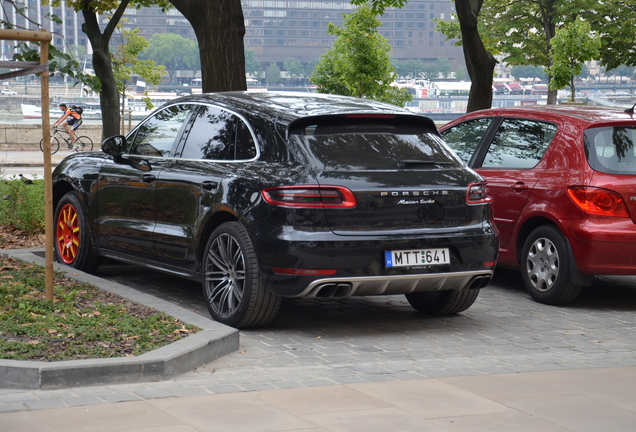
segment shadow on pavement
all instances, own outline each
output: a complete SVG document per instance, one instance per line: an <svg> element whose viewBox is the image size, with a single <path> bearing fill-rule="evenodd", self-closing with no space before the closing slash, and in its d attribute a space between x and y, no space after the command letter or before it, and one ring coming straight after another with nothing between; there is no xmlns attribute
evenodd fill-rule
<svg viewBox="0 0 636 432"><path fill-rule="evenodd" d="M350 333L377 331L382 332L406 331L414 325L436 328L442 319L445 327L451 322L459 327L464 320L479 321L479 314L474 311L475 306L462 314L448 317L427 317L416 312L402 295L373 297L356 297L340 299L284 299L276 319L268 326L267 330L291 330L298 331L319 329L332 332L345 328ZM200 283L129 265L108 263L100 267L97 275L177 304L203 316L209 317L203 297ZM598 277L592 287L585 288L577 300L564 308L599 310L603 309L636 310L636 277ZM518 271L497 268L491 286L482 290L477 302L488 302L499 295L518 297L518 301L529 308L534 303L527 294Z"/></svg>

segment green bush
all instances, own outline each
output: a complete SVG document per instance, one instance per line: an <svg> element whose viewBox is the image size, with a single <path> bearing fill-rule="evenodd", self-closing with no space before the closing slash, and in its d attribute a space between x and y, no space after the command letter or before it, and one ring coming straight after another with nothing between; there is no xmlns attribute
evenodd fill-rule
<svg viewBox="0 0 636 432"><path fill-rule="evenodd" d="M20 179L12 178L13 179L0 180L0 225L8 226L33 233L39 233L44 232L45 203L44 200L44 179L36 179L31 183L28 184Z"/></svg>

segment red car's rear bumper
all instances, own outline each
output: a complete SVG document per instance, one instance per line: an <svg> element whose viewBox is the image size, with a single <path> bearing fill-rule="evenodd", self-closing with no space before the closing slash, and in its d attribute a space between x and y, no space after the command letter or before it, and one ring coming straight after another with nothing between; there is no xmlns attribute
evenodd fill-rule
<svg viewBox="0 0 636 432"><path fill-rule="evenodd" d="M579 219L569 220L561 220L567 237L570 242L579 269L583 274L602 275L636 275L636 225L629 218L597 218L584 220Z"/></svg>

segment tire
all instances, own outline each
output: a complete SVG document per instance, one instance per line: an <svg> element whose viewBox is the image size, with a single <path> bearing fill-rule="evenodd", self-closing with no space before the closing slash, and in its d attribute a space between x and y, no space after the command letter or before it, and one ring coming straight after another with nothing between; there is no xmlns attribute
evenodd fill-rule
<svg viewBox="0 0 636 432"><path fill-rule="evenodd" d="M82 137L78 137L74 145L77 146L77 150L78 152L87 151L92 151L93 149L93 142L89 137L85 136L80 136Z"/></svg>
<svg viewBox="0 0 636 432"><path fill-rule="evenodd" d="M204 253L202 263L202 278L203 292L207 307L213 319L224 324L238 328L245 328L263 326L271 322L277 314L281 302L281 298L268 291L264 286L260 272L257 258L254 248L246 231L238 222L229 222L221 225L213 232L208 241Z"/></svg>
<svg viewBox="0 0 636 432"><path fill-rule="evenodd" d="M57 137L52 137L51 140L51 154L55 154L59 149L60 145L59 141ZM43 140L41 140L40 143L40 149L42 152L44 151Z"/></svg>
<svg viewBox="0 0 636 432"><path fill-rule="evenodd" d="M544 225L531 232L523 247L520 264L523 282L530 295L538 302L551 305L559 305L571 302L579 295L582 287L571 282L570 277L571 266L576 264L571 262L566 242L563 236L555 227Z"/></svg>
<svg viewBox="0 0 636 432"><path fill-rule="evenodd" d="M64 195L56 207L54 219L55 225L54 252L56 261L80 270L90 273L94 273L97 269L100 261L98 255L93 251L88 222L85 215L78 195L74 192L70 192Z"/></svg>
<svg viewBox="0 0 636 432"><path fill-rule="evenodd" d="M431 315L450 315L459 313L465 311L474 303L478 296L480 289L464 289L459 291L449 291L427 292L410 293L405 295L408 301L414 309L421 313Z"/></svg>

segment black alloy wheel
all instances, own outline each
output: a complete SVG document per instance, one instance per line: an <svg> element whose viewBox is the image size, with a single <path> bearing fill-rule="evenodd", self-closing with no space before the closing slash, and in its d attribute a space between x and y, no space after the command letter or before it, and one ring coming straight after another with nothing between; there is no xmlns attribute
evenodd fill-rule
<svg viewBox="0 0 636 432"><path fill-rule="evenodd" d="M203 292L207 307L212 317L218 322L238 328L245 328L263 326L272 321L276 315L282 299L265 289L260 273L256 253L247 233L239 222L229 222L221 225L213 232L207 244L203 258Z"/></svg>

